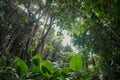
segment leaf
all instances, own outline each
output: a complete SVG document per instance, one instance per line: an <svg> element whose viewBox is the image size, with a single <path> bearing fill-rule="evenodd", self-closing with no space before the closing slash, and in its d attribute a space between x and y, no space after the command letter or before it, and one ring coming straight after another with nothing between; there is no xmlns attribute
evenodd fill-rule
<svg viewBox="0 0 120 80"><path fill-rule="evenodd" d="M75 70L80 70L82 67L82 59L80 55L76 54L75 54L70 61L69 65L70 69Z"/></svg>
<svg viewBox="0 0 120 80"><path fill-rule="evenodd" d="M64 67L63 69L62 67L62 72L65 72L63 73L68 74L70 72L70 68L68 67Z"/></svg>
<svg viewBox="0 0 120 80"><path fill-rule="evenodd" d="M54 71L54 67L53 66L50 62L51 61L46 60L41 64L40 69L43 75L44 73L44 76L49 77L52 75Z"/></svg>
<svg viewBox="0 0 120 80"><path fill-rule="evenodd" d="M24 63L26 62L21 59L17 57L15 61L16 61L17 70L21 72L22 73L27 73L28 71L28 67L26 63Z"/></svg>
<svg viewBox="0 0 120 80"><path fill-rule="evenodd" d="M40 73L40 67L38 65L37 67L33 67L32 70L34 72Z"/></svg>
<svg viewBox="0 0 120 80"><path fill-rule="evenodd" d="M36 55L32 57L32 60L36 66L40 66L39 65L42 60L40 56L41 55Z"/></svg>

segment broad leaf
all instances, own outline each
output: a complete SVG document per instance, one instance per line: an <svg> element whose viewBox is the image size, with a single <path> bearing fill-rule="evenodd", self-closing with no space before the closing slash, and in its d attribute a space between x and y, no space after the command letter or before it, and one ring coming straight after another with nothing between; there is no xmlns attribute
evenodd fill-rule
<svg viewBox="0 0 120 80"><path fill-rule="evenodd" d="M42 60L40 56L41 55L36 55L32 57L32 60L36 66L40 66L39 65Z"/></svg>
<svg viewBox="0 0 120 80"><path fill-rule="evenodd" d="M16 62L17 70L21 72L22 73L27 73L28 71L28 67L26 63L21 59L17 57L16 60Z"/></svg>
<svg viewBox="0 0 120 80"><path fill-rule="evenodd" d="M69 65L70 69L75 70L80 70L82 66L82 59L80 55L76 54L77 55L74 55L70 61Z"/></svg>
<svg viewBox="0 0 120 80"><path fill-rule="evenodd" d="M44 73L44 76L49 77L53 74L54 70L54 68L52 64L47 60L43 62L40 66L40 68L43 75Z"/></svg>

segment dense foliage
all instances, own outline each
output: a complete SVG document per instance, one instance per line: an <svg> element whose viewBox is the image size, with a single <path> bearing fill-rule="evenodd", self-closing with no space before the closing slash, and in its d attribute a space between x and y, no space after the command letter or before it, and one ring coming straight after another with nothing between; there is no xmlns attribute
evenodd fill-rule
<svg viewBox="0 0 120 80"><path fill-rule="evenodd" d="M0 0L0 80L24 80L28 79L33 80L119 80L120 78L120 47L120 10L119 6L120 2L119 0ZM67 31L67 33L72 39L71 44L64 46L62 43L64 35L63 31ZM75 52L72 48L76 48Z"/></svg>

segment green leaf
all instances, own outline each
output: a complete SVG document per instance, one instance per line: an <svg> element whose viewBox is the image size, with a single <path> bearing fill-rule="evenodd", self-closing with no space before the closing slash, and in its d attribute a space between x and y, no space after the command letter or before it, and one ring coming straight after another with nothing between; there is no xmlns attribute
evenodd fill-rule
<svg viewBox="0 0 120 80"><path fill-rule="evenodd" d="M17 57L15 61L16 61L17 70L21 72L22 73L27 73L28 71L28 67L26 63L24 63L26 62L21 59Z"/></svg>
<svg viewBox="0 0 120 80"><path fill-rule="evenodd" d="M82 67L82 59L80 55L76 54L75 54L70 61L69 65L70 69L75 70L80 70Z"/></svg>
<svg viewBox="0 0 120 80"><path fill-rule="evenodd" d="M37 67L33 67L32 70L34 72L40 73L40 67L38 65Z"/></svg>
<svg viewBox="0 0 120 80"><path fill-rule="evenodd" d="M68 74L70 72L70 68L68 67L64 67L63 69L62 67L62 72L66 74Z"/></svg>
<svg viewBox="0 0 120 80"><path fill-rule="evenodd" d="M44 73L44 76L49 77L54 73L54 68L52 64L51 65L50 61L46 60L40 65L40 69L43 75Z"/></svg>
<svg viewBox="0 0 120 80"><path fill-rule="evenodd" d="M39 65L42 60L40 56L41 55L36 55L32 57L32 60L36 66L40 66Z"/></svg>

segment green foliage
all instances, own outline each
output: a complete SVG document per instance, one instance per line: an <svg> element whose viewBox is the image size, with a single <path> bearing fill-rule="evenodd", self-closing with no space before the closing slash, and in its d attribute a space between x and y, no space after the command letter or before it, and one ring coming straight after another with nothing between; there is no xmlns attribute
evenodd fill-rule
<svg viewBox="0 0 120 80"><path fill-rule="evenodd" d="M28 67L26 63L24 63L26 62L21 59L17 57L16 56L16 60L14 61L16 61L16 65L18 72L23 73L27 73L28 71Z"/></svg>
<svg viewBox="0 0 120 80"><path fill-rule="evenodd" d="M66 45L64 49L64 52L72 52L73 51L71 46L70 45Z"/></svg>
<svg viewBox="0 0 120 80"><path fill-rule="evenodd" d="M76 54L75 54L70 61L70 64L69 65L70 69L75 70L79 70L77 71L81 70L82 66L82 59L80 55Z"/></svg>
<svg viewBox="0 0 120 80"><path fill-rule="evenodd" d="M28 79L39 80L94 80L119 80L120 70L120 35L120 10L119 6L120 4L120 0L1 0L0 3L0 80L24 80ZM64 47L61 42L63 38L62 31L68 30L73 38L73 44L78 50L78 54L74 53L71 46L68 45ZM59 27L59 31L58 36L55 35L55 27ZM18 57L14 60L14 59L15 57Z"/></svg>
<svg viewBox="0 0 120 80"><path fill-rule="evenodd" d="M15 69L13 65L13 60L11 60L4 57L6 56L0 56L0 79L3 80L7 80L12 79L10 80L17 79L19 78L19 75L17 74Z"/></svg>
<svg viewBox="0 0 120 80"><path fill-rule="evenodd" d="M33 56L31 60L32 60L35 65L35 66L39 66L41 61L43 60L41 59L40 55L36 55L34 56Z"/></svg>
<svg viewBox="0 0 120 80"><path fill-rule="evenodd" d="M41 65L32 67L32 69L31 69L33 73L41 73L40 66Z"/></svg>
<svg viewBox="0 0 120 80"><path fill-rule="evenodd" d="M18 58L16 58L15 62L17 63L15 64L17 72L19 72L23 74L19 74L19 75L21 79L25 78L24 79L28 78L28 77L32 79L32 78L34 79L61 79L59 80L64 79L68 78L66 77L71 77L71 79L74 78L72 79L77 79L73 77L76 76L76 77L80 75L77 75L82 73L76 71L81 71L82 61L81 57L77 54L76 54L71 58L70 62L70 66L68 67L66 66L62 67L58 66L60 67L55 67L55 64L52 64L52 62L48 60L41 60L40 56L39 58L38 56L40 55L36 55L31 58L32 63L33 62L30 66L29 64L29 69L28 66L22 59ZM78 61L80 61L80 65L79 63ZM33 64L37 64L38 65L35 65ZM57 64L59 64L58 62ZM38 61L39 60L41 61ZM34 62L35 60L35 63ZM76 66L73 66L74 65ZM36 75L36 78L35 77Z"/></svg>
<svg viewBox="0 0 120 80"><path fill-rule="evenodd" d="M46 77L49 78L53 75L54 71L54 68L50 61L46 60L42 62L40 66L41 73Z"/></svg>

